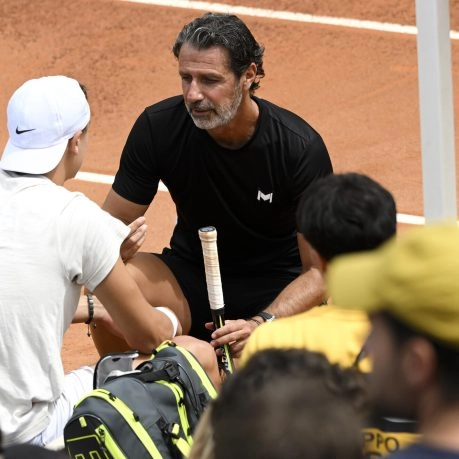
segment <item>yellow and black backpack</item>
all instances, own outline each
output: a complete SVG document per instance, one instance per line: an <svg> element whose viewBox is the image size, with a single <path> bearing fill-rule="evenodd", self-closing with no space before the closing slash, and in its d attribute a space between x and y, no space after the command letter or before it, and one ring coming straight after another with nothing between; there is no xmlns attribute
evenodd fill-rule
<svg viewBox="0 0 459 459"><path fill-rule="evenodd" d="M75 405L74 412L64 429L65 448L70 457L75 459L94 458L114 459L129 458L173 459L187 457L192 443L193 432L201 414L210 400L216 397L216 391L211 381L202 367L193 354L172 342L166 341L154 350L150 360L142 363L135 370L126 371L122 367L123 361L128 354L110 354L99 361L96 367L94 383L95 389L85 396ZM107 372L107 367L111 375L100 375Z"/></svg>

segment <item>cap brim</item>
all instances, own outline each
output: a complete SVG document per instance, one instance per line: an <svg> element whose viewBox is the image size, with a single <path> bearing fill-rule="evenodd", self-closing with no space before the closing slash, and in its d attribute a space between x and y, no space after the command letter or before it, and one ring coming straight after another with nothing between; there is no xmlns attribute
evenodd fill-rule
<svg viewBox="0 0 459 459"><path fill-rule="evenodd" d="M63 156L67 146L68 140L64 140L55 145L46 148L28 149L19 148L13 144L9 139L0 160L0 168L9 171L33 174L44 174L49 172L55 168Z"/></svg>
<svg viewBox="0 0 459 459"><path fill-rule="evenodd" d="M382 306L377 290L378 274L381 265L380 250L373 250L375 251L340 256L333 260L327 268L327 286L329 294L333 303L339 307L363 310L370 313L379 310Z"/></svg>

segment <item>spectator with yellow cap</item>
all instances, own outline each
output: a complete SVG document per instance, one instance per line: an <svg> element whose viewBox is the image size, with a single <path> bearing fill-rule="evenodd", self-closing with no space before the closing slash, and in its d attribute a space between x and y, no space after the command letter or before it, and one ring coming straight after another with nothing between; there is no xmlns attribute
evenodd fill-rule
<svg viewBox="0 0 459 459"><path fill-rule="evenodd" d="M329 290L335 301L342 307L365 310L370 316L372 331L366 346L373 362L370 384L371 398L379 409L395 416L412 416L418 419L422 435L420 441L392 455L392 459L459 459L459 451L459 229L457 225L445 223L422 227L409 231L372 252L342 256L333 261L328 270L328 280Z"/></svg>

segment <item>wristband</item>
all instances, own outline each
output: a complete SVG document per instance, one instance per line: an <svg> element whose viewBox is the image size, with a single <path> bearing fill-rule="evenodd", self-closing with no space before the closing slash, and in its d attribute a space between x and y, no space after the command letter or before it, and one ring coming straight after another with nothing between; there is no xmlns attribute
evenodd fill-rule
<svg viewBox="0 0 459 459"><path fill-rule="evenodd" d="M84 323L88 325L88 329L87 334L89 338L91 336L90 329L90 325L94 318L94 303L93 296L90 292L86 294L87 299L88 313L88 320ZM95 323L94 326L95 328Z"/></svg>
<svg viewBox="0 0 459 459"><path fill-rule="evenodd" d="M254 315L260 317L265 322L271 322L276 318L273 314L269 313L266 311L262 311Z"/></svg>
<svg viewBox="0 0 459 459"><path fill-rule="evenodd" d="M168 317L171 322L173 329L172 338L176 336L177 331L178 327L178 319L174 312L168 308L166 307L159 306L159 307L154 308L159 311Z"/></svg>

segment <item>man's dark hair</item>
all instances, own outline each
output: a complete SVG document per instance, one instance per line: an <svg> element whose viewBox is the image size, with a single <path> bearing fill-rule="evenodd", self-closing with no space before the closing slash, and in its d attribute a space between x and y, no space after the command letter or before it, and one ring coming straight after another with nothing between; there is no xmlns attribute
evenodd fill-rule
<svg viewBox="0 0 459 459"><path fill-rule="evenodd" d="M374 249L393 236L396 232L396 205L393 197L390 192L368 176L356 173L332 174L319 179L306 190L297 208L297 229L311 245L325 260L329 261L337 255Z"/></svg>
<svg viewBox="0 0 459 459"><path fill-rule="evenodd" d="M437 361L436 376L438 382L440 386L443 399L446 403L455 403L459 402L459 392L457 389L459 385L459 350L451 347L424 333L415 330L411 327L398 319L392 314L386 311L382 311L377 313L388 325L397 347L399 349L410 340L417 337L421 337L429 341L434 349Z"/></svg>
<svg viewBox="0 0 459 459"><path fill-rule="evenodd" d="M267 349L254 354L243 368L225 380L218 397L212 402L211 423L213 430L214 457L221 459L237 458L242 459L298 459L302 458L317 459L321 458L352 459L362 458L361 417L366 399L366 385L361 374L351 368L344 370L337 365L331 365L323 354L299 349Z"/></svg>
<svg viewBox="0 0 459 459"><path fill-rule="evenodd" d="M257 68L257 77L252 84L250 88L252 94L259 86L259 79L264 77L263 60L264 47L258 43L244 22L234 15L215 13L207 13L202 16L195 19L184 27L177 37L176 41L172 49L174 55L178 58L182 45L187 43L199 50L206 49L213 47L223 47L228 51L230 60L229 65L231 69L237 77L240 77L252 63L255 63Z"/></svg>

